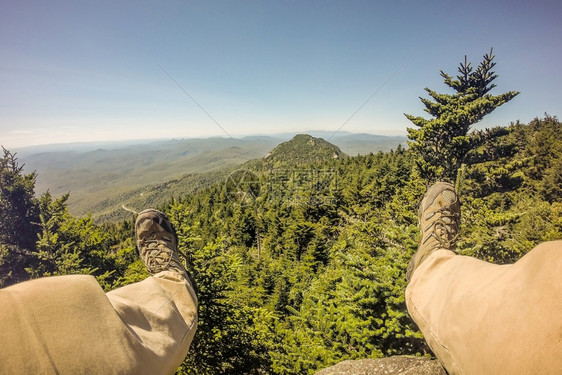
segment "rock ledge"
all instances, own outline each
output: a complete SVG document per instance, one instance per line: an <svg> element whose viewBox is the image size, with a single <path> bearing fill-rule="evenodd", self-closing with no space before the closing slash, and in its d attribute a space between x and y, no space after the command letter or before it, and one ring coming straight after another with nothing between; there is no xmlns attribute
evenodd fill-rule
<svg viewBox="0 0 562 375"><path fill-rule="evenodd" d="M395 356L376 359L347 360L315 373L315 375L446 375L446 372L438 361L423 357L405 356Z"/></svg>

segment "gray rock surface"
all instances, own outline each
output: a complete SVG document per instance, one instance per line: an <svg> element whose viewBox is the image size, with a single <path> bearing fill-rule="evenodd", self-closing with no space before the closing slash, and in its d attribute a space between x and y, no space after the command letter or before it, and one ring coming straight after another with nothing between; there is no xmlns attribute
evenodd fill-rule
<svg viewBox="0 0 562 375"><path fill-rule="evenodd" d="M315 373L315 375L446 375L446 372L438 361L423 357L405 356L395 356L376 359L347 360L330 367Z"/></svg>

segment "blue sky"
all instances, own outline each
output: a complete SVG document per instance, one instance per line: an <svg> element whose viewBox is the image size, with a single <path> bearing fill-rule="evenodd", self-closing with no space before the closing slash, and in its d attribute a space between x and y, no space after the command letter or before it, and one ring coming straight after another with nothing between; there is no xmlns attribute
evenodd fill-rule
<svg viewBox="0 0 562 375"><path fill-rule="evenodd" d="M231 135L337 129L378 89L377 94L341 129L346 131L379 134L405 134L410 123L402 113L425 115L418 97L424 95L424 86L446 93L439 69L453 74L466 53L475 66L493 45L499 76L492 94L516 89L520 95L484 119L477 127L504 125L516 120L526 122L545 113L560 116L562 104L562 24L559 20L562 10L560 1L270 1L17 1L0 1L0 143L7 147L79 141L212 136L226 134L157 66L157 62Z"/></svg>

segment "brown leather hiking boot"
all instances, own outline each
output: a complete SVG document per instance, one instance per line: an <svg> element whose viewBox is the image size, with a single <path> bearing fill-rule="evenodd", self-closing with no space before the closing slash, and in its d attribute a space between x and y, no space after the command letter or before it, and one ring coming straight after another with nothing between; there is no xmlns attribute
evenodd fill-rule
<svg viewBox="0 0 562 375"><path fill-rule="evenodd" d="M413 273L425 259L435 251L440 249L453 250L454 245L458 232L460 224L460 206L458 198L453 186L449 183L443 182L437 182L428 189L420 205L419 212L419 223L421 231L421 240L417 251L413 256L408 266L406 277L408 283Z"/></svg>
<svg viewBox="0 0 562 375"><path fill-rule="evenodd" d="M141 212L138 216L135 223L135 237L140 256L150 274L154 275L162 271L172 271L177 273L187 279L187 274L185 269L178 257L177 248L177 238L173 226L164 214L154 209L148 209Z"/></svg>

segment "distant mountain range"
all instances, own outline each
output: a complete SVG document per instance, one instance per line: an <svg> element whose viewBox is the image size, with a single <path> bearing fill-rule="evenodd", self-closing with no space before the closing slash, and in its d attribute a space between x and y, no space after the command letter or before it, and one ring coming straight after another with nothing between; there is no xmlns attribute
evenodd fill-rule
<svg viewBox="0 0 562 375"><path fill-rule="evenodd" d="M70 192L69 209L73 215L85 215L89 212L98 220L121 220L150 205L154 207L163 204L173 196L178 197L217 182L238 166L249 160L262 159L271 166L284 160L310 160L310 150L305 150L307 142L322 146L314 148L316 157L333 158L395 149L399 145L406 145L406 137L399 136L391 137L367 134L338 133L315 131L310 135L295 136L289 133L270 135L257 135L231 139L223 137L145 141L93 142L28 147L16 150L21 163L25 164L26 172L36 171L38 175L36 185L37 194L48 190L55 196Z"/></svg>
<svg viewBox="0 0 562 375"><path fill-rule="evenodd" d="M285 132L284 133L248 135L230 139L226 137L191 138L165 139L150 139L86 142L77 142L31 146L18 148L11 151L18 151L18 155L26 157L34 154L66 151L83 152L94 151L98 149L113 150L161 142L173 142L177 141L198 142L202 142L216 140L225 140L234 146L238 142L271 141L277 144L291 139L298 133ZM388 136L363 133L354 133L343 131L338 132L315 130L301 132L310 135L316 138L322 138L327 141L335 144L349 155L366 154L370 152L387 151L395 147L399 144L406 145L407 136Z"/></svg>

